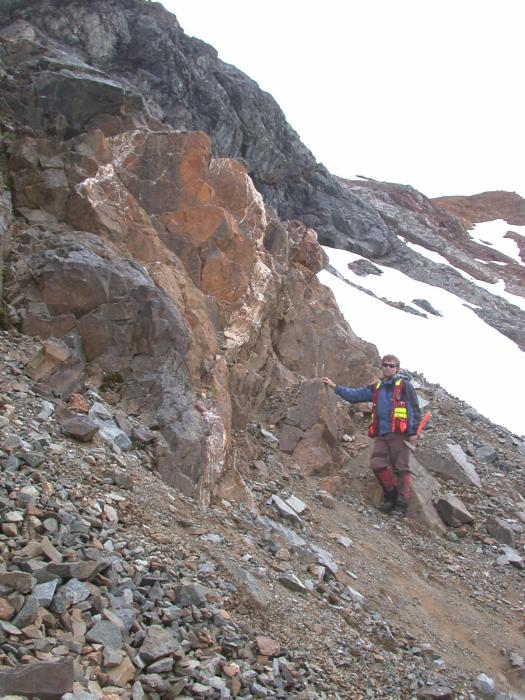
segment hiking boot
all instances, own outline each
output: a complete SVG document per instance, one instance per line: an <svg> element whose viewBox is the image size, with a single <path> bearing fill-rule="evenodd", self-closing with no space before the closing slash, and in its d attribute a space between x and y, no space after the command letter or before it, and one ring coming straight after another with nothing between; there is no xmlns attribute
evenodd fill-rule
<svg viewBox="0 0 525 700"><path fill-rule="evenodd" d="M396 515L401 518L404 518L407 514L408 507L408 503L401 499L397 499L392 511L394 515Z"/></svg>
<svg viewBox="0 0 525 700"><path fill-rule="evenodd" d="M397 491L395 490L385 491L382 502L378 507L378 511L385 513L391 513L394 509L396 505L397 499Z"/></svg>

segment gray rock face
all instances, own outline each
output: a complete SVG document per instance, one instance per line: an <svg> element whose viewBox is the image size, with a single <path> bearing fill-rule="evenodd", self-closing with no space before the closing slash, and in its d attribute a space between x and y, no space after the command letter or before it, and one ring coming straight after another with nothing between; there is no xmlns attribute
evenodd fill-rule
<svg viewBox="0 0 525 700"><path fill-rule="evenodd" d="M60 581L57 577L56 579L38 584L34 588L32 593L40 606L46 608L51 604L55 591Z"/></svg>
<svg viewBox="0 0 525 700"><path fill-rule="evenodd" d="M68 245L63 239L59 249L53 250L59 242L41 233L41 237L28 239L34 250L27 279L23 274L18 282L32 295L38 295L52 316L60 315L64 310L74 311L75 320L66 340L81 350L77 353L102 372L119 373L127 380L122 393L123 405L131 412L141 412L146 421L155 421L166 441L164 460L177 466L181 479L187 479L189 484L197 482L202 469L202 444L203 428L201 416L193 407L194 401L189 389L185 358L187 350L187 334L178 310L161 292L143 269L129 261L101 257L102 248L87 237L80 235ZM82 415L60 414L64 430L78 440L91 440L99 429L121 448L127 448L131 443L110 417L105 421L93 410L91 414L97 421ZM31 301L27 307L22 301L20 313L28 324L31 318ZM181 421L173 421L173 415L181 415Z"/></svg>
<svg viewBox="0 0 525 700"><path fill-rule="evenodd" d="M60 419L60 423L65 433L82 442L90 442L99 431L99 427L91 420L86 416L76 415L70 415Z"/></svg>
<svg viewBox="0 0 525 700"><path fill-rule="evenodd" d="M75 579L72 579L58 589L53 599L52 608L54 612L61 613L65 612L70 606L78 603L88 598L90 593L85 584Z"/></svg>
<svg viewBox="0 0 525 700"><path fill-rule="evenodd" d="M426 461L420 461L421 457L419 451L416 457L412 451L410 454L410 470L414 477L412 488L408 514L422 522L433 531L440 533L445 533L445 528L443 522L435 508L433 502L440 493L441 489L439 483L434 477L430 475L425 467L428 466Z"/></svg>
<svg viewBox="0 0 525 700"><path fill-rule="evenodd" d="M108 621L103 620L95 624L89 631L86 636L87 640L104 645L106 647L113 649L120 649L122 646L122 635L120 629L115 625Z"/></svg>
<svg viewBox="0 0 525 700"><path fill-rule="evenodd" d="M7 246L10 228L12 220L11 197L9 192L5 186L3 177L0 173L0 270L3 271L4 267L4 260L7 250ZM3 296L3 273L0 277L0 310Z"/></svg>
<svg viewBox="0 0 525 700"><path fill-rule="evenodd" d="M301 580L294 574L287 573L279 576L277 580L285 587L292 591L299 592L306 592L307 590Z"/></svg>
<svg viewBox="0 0 525 700"><path fill-rule="evenodd" d="M37 599L33 596L28 596L22 608L16 617L12 621L13 624L21 629L33 623L36 617L39 603Z"/></svg>
<svg viewBox="0 0 525 700"><path fill-rule="evenodd" d="M476 449L476 457L482 461L486 463L491 464L497 460L498 456L497 450L493 446L489 445L482 445Z"/></svg>
<svg viewBox="0 0 525 700"><path fill-rule="evenodd" d="M136 0L129 2L96 0L84 9L75 3L50 0L43 2L16 3L4 21L23 20L39 35L48 35L68 53L53 56L54 70L45 71L31 82L31 86L40 101L46 100L45 121L31 125L49 132L57 129L57 116L63 133L74 135L94 123L102 110L105 116L141 109L141 99L137 93L147 95L147 104L152 113L177 129L204 130L212 136L216 155L244 159L256 186L268 204L275 207L282 219L300 218L318 232L322 241L354 249L364 255L383 256L391 249L393 237L381 218L372 207L344 188L313 156L286 121L283 113L273 98L239 70L219 60L215 49L185 35L176 18L161 7ZM112 75L112 81L99 71ZM54 9L60 5L60 16Z"/></svg>
<svg viewBox="0 0 525 700"><path fill-rule="evenodd" d="M268 595L258 582L254 576L232 559L225 558L224 563L225 568L230 572L230 574L243 589L252 602L257 606L264 607L268 602Z"/></svg>
<svg viewBox="0 0 525 700"><path fill-rule="evenodd" d="M99 404L95 403L90 410L89 415L92 420L99 426L102 437L115 445L122 450L130 449L132 443L130 439L123 430L118 427L114 419L112 414Z"/></svg>
<svg viewBox="0 0 525 700"><path fill-rule="evenodd" d="M182 606L193 606L191 605L200 606L205 605L207 599L205 595L209 592L205 587L198 584L182 584L176 587L176 595L178 604Z"/></svg>

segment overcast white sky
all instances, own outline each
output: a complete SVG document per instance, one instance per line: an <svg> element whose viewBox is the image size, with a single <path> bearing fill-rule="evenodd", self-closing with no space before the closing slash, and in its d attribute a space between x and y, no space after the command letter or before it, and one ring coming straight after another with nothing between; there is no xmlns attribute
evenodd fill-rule
<svg viewBox="0 0 525 700"><path fill-rule="evenodd" d="M325 270L318 274L320 281L332 289L340 309L355 333L376 345L380 354L393 353L399 357L404 368L422 373L429 381L439 384L450 393L471 405L493 422L504 426L519 435L525 435L525 422L520 398L525 394L525 376L523 372L525 355L514 342L483 322L462 299L441 288L413 280L397 270L373 264L383 271L381 275L358 276L348 269L348 264L361 256L345 251L326 248L332 266L348 280L394 302L402 301L420 311L411 301L415 299L426 299L442 316L427 315L426 319L394 308L346 283ZM517 246L503 237L508 227L501 220L498 226L487 223L477 225L474 234L484 240L491 239L492 246L518 260ZM494 294L500 294L525 310L525 299L507 294L500 285L480 284ZM436 254L414 245L421 254L435 260ZM487 392L486 374L496 378ZM441 263L448 264L447 260L439 256ZM475 279L463 273L476 283Z"/></svg>
<svg viewBox="0 0 525 700"><path fill-rule="evenodd" d="M377 179L412 185L428 196L476 193L496 188L525 194L523 119L524 109L523 85L525 6L524 0L314 0L221 0L163 0L163 4L176 15L186 33L204 40L217 48L220 58L244 71L277 100L288 120L319 161L335 174L348 178L360 174Z"/></svg>

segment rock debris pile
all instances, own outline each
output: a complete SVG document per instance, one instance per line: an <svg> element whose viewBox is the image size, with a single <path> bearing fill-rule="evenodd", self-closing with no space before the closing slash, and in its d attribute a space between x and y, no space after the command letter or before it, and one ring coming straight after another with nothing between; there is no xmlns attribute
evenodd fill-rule
<svg viewBox="0 0 525 700"><path fill-rule="evenodd" d="M378 513L355 493L334 498L323 487L331 482L304 478L269 438L271 430L261 434L259 459L251 463L252 478L267 470L268 479L247 478L259 505L254 511L226 500L204 509L154 477L147 441L153 436L138 424L128 427L130 437L140 435L144 441L123 443L121 437L96 431L89 438L64 429L60 401L43 396L25 370L40 344L14 331L1 334L0 497L0 689L2 693L84 700L103 698L265 697L330 698L512 698L504 692L482 695L494 680L489 676L469 675L450 664L429 627L421 626L416 636L394 611L393 588L382 605L378 605L378 590L370 583L376 563L355 556L365 542L355 524L340 518L341 509L354 511L362 526L379 536L400 537L415 556L427 561L426 578L433 577L429 551L441 578L468 579L467 554L452 554L448 548L475 544L476 531L437 543ZM107 425L115 409L93 390L75 398L68 410L81 421L102 415ZM504 567L498 559L497 570L506 572L508 601L489 599L505 615L510 608L520 568ZM476 582L472 599L480 606L486 605L489 591L502 590L499 581ZM510 538L504 525L494 516L491 535L485 532L482 547L491 551L497 547L493 535ZM523 678L523 655L515 648L506 650L508 667ZM514 547L522 547L522 534L511 527Z"/></svg>

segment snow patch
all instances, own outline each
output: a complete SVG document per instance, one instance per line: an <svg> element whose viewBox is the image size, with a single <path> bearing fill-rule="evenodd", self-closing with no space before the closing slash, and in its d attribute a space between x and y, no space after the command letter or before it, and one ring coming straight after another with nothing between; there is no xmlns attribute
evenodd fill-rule
<svg viewBox="0 0 525 700"><path fill-rule="evenodd" d="M332 290L343 315L356 334L376 345L380 354L393 353L399 356L403 367L420 372L431 382L440 384L450 393L467 402L492 421L518 434L524 433L523 411L517 400L525 394L525 355L514 342L488 325L473 312L473 306L454 294L438 287L414 280L394 269L372 262L384 274L359 277L348 268L348 264L364 257L350 252L324 247L331 265L347 280L373 292L376 296L371 296L325 270L318 274L318 279ZM426 299L443 317L430 315L426 318L407 313L386 304L377 297L411 305L413 299ZM525 300L519 298L525 309Z"/></svg>

